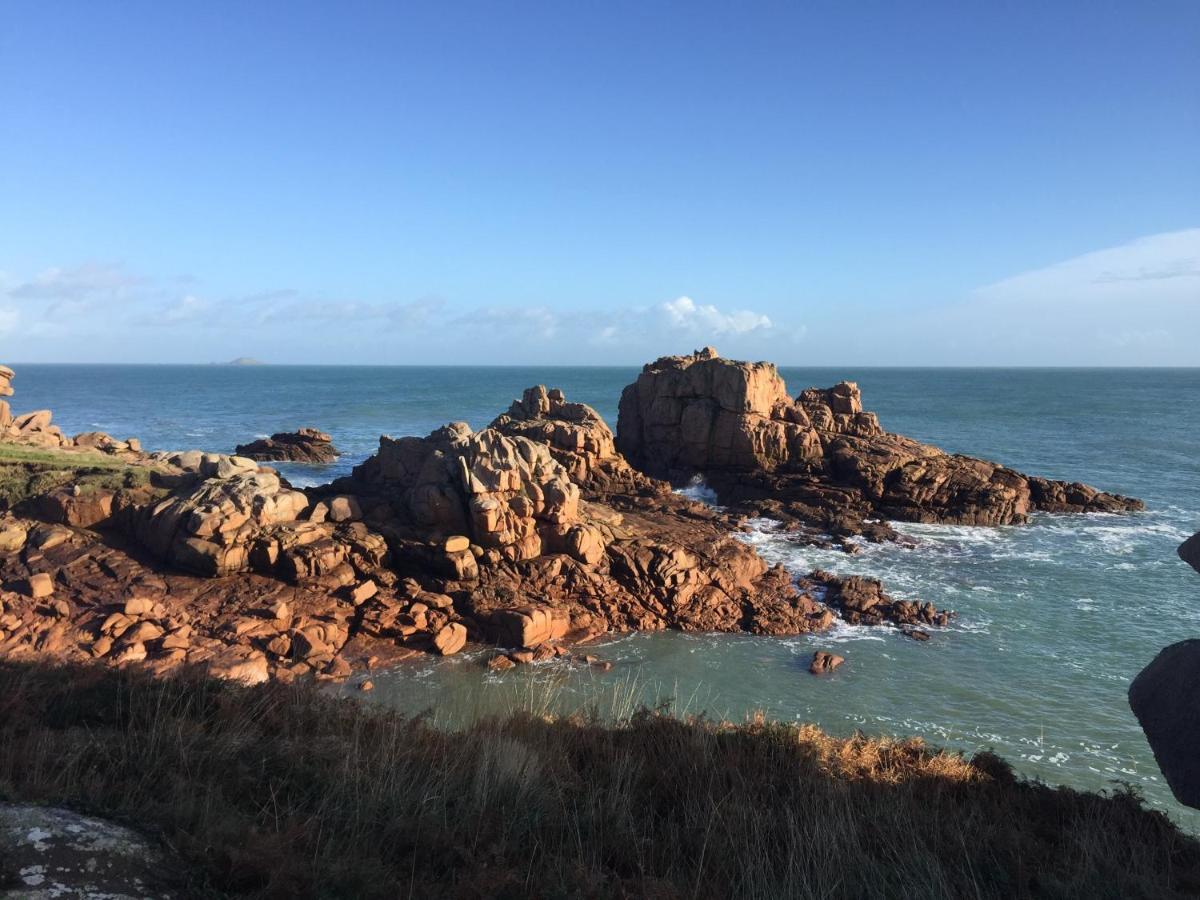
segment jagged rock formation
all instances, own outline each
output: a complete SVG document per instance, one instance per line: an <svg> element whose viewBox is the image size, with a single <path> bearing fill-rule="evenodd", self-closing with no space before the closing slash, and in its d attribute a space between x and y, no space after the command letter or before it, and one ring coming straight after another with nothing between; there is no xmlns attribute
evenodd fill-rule
<svg viewBox="0 0 1200 900"><path fill-rule="evenodd" d="M792 399L773 364L723 360L713 348L706 348L688 356L664 357L648 365L621 396L616 447L637 467L653 475L679 481L701 472L722 502L753 512L842 534L866 533L886 538L889 530L865 520L881 519L980 525L1024 523L1031 512L1115 512L1142 508L1140 501L1098 491L1085 485L1026 476L1004 466L943 451L882 429L875 414L863 411L859 387L846 381L826 390L808 389Z"/></svg>
<svg viewBox="0 0 1200 900"><path fill-rule="evenodd" d="M552 548L587 560L603 552L596 535L589 532L579 512L580 492L562 465L553 458L547 445L521 437L510 437L490 428L474 434L465 423L452 423L423 438L381 438L379 453L354 470L354 479L391 499L398 533L405 529L426 542L442 543L454 571L462 578L469 578L475 567L471 544L480 548L478 556L494 563L504 559L517 561L535 558ZM458 537L470 538L463 542L453 540Z"/></svg>
<svg viewBox="0 0 1200 900"><path fill-rule="evenodd" d="M234 453L257 461L278 462L327 463L337 460L341 453L333 446L331 435L313 428L301 428L294 432L278 432L268 438L260 439L237 446Z"/></svg>
<svg viewBox="0 0 1200 900"><path fill-rule="evenodd" d="M1200 639L1190 639L1166 647L1134 679L1128 693L1129 702L1147 738L1157 762L1177 800L1191 807L1200 808L1200 711ZM1178 555L1200 574L1200 531L1178 547Z"/></svg>
<svg viewBox="0 0 1200 900"><path fill-rule="evenodd" d="M391 520L372 522L387 538L400 573L439 571L468 589L445 585L477 623L491 623L493 640L512 632L500 622L515 609L550 609L552 618L563 621L562 633L592 630L684 628L711 630L760 630L793 634L826 625L820 604L795 592L782 569L769 569L753 550L703 515L689 519L678 511L694 504L676 497L668 507L625 515L604 503L581 500L580 489L556 455L563 456L585 480L593 479L606 464L621 465L611 452L607 427L592 410L556 398L557 409L574 406L566 423L581 423L587 438L546 418L550 393L534 388L519 409L527 417L500 417L496 427L474 433L462 422L447 426L424 438L381 439L380 452L357 469L350 485L358 496L384 497L390 502ZM568 435L551 444L501 432L500 428L543 436Z"/></svg>
<svg viewBox="0 0 1200 900"><path fill-rule="evenodd" d="M584 404L568 402L561 391L539 385L525 390L521 400L515 400L508 411L495 419L489 427L506 435L525 437L548 446L553 457L564 466L572 480L580 486L586 499L611 501L618 497L661 497L670 493L670 484L646 476L631 466L615 448L615 439L610 428L593 408Z"/></svg>

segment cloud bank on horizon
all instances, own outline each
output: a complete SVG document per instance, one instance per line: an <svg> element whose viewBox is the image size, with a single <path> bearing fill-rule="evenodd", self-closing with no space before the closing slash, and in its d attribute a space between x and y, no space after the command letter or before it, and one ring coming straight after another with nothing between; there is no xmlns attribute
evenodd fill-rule
<svg viewBox="0 0 1200 900"><path fill-rule="evenodd" d="M318 295L290 286L234 296L214 296L194 277L154 278L118 264L87 262L20 276L0 273L0 346L7 362L208 362L248 355L276 363L465 364L637 364L657 356L715 343L725 355L773 360L783 365L1200 365L1200 227L1152 235L1011 276L916 312L884 303L865 317L810 299L776 311L698 301L687 295L652 302L587 309L549 305L490 305L434 295L376 303Z"/></svg>

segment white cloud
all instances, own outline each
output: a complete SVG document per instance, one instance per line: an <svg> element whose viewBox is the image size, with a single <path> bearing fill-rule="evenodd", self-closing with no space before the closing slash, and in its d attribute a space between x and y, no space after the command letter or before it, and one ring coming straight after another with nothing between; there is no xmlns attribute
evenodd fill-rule
<svg viewBox="0 0 1200 900"><path fill-rule="evenodd" d="M142 283L142 279L127 272L119 265L91 262L68 268L51 268L8 291L9 296L16 299L63 301L81 301L97 296L120 294Z"/></svg>
<svg viewBox="0 0 1200 900"><path fill-rule="evenodd" d="M362 300L286 288L222 295L197 287L195 278L138 276L119 266L92 263L48 270L34 277L0 277L0 335L6 330L36 337L60 360L131 359L150 361L169 359L204 361L248 353L279 362L315 359L328 362L467 359L480 362L632 363L719 340L730 354L767 353L770 340L787 349L805 331L792 323L775 323L764 313L697 303L685 295L665 303L617 305L581 309L570 305L452 303L431 294L412 300ZM267 342L287 348L285 358L253 347Z"/></svg>
<svg viewBox="0 0 1200 900"><path fill-rule="evenodd" d="M738 335L758 330L767 330L773 327L771 320L766 315L747 310L738 310L728 313L723 312L713 305L698 305L688 296L682 296L674 300L664 303L661 307L670 325L677 329L723 335L729 334Z"/></svg>
<svg viewBox="0 0 1200 900"><path fill-rule="evenodd" d="M982 300L1024 304L1084 304L1170 302L1200 304L1200 228L1146 236L1125 244L1088 253L1042 268L1020 274L976 290L973 295Z"/></svg>
<svg viewBox="0 0 1200 900"><path fill-rule="evenodd" d="M501 340L518 340L529 337L548 340L557 337L563 324L559 317L553 310L539 306L487 306L462 312L452 319L451 323L460 328Z"/></svg>
<svg viewBox="0 0 1200 900"><path fill-rule="evenodd" d="M171 326L195 321L209 311L211 304L205 299L189 294L160 310L150 319L150 324Z"/></svg>
<svg viewBox="0 0 1200 900"><path fill-rule="evenodd" d="M588 343L595 345L613 345L619 342L621 336L620 329L615 325L610 324L600 328L589 336Z"/></svg>

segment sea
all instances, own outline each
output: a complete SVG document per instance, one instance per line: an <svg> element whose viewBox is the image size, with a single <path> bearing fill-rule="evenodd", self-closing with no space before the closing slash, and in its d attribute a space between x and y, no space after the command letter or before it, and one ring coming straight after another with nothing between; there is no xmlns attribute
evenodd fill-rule
<svg viewBox="0 0 1200 900"><path fill-rule="evenodd" d="M782 368L790 392L852 379L886 428L953 451L996 460L1027 473L1078 481L1145 500L1146 511L1129 515L1039 515L1026 527L898 525L916 546L865 544L857 555L797 546L765 520L741 537L798 575L815 568L880 577L891 594L957 610L957 619L920 644L887 627L840 626L830 634L789 638L675 633L631 634L600 641L588 652L615 665L609 671L557 661L495 676L485 671L480 653L419 661L372 674L371 700L448 723L512 709L621 715L639 704L735 722L760 712L777 720L815 723L833 733L912 735L968 754L992 748L1026 777L1081 789L1111 791L1130 786L1188 830L1200 833L1200 815L1174 802L1127 703L1126 691L1134 675L1167 644L1200 635L1200 577L1176 556L1176 547L1200 527L1200 369ZM93 430L140 438L146 448L223 451L271 432L313 425L331 433L344 455L334 465L280 467L293 484L316 484L344 474L376 448L379 435L422 435L451 420L483 428L529 385L544 384L596 408L614 428L620 391L637 376L637 368L16 365L14 410L53 409L55 421L69 433ZM847 663L830 676L813 677L806 668L818 648L844 655ZM701 483L686 488L700 499L711 498Z"/></svg>

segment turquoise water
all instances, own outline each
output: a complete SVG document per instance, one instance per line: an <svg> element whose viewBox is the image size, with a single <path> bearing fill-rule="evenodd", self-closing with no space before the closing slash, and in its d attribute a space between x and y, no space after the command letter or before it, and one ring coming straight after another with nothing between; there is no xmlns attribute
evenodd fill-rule
<svg viewBox="0 0 1200 900"><path fill-rule="evenodd" d="M618 664L606 675L551 663L498 678L484 674L476 656L427 661L375 676L375 698L411 711L431 709L448 718L506 706L675 698L678 707L736 718L760 708L775 718L816 722L831 731L915 734L967 751L992 746L1027 775L1094 790L1125 780L1190 828L1200 830L1200 817L1173 802L1124 699L1129 680L1163 645L1200 634L1200 579L1174 555L1177 544L1200 527L1200 370L936 370L932 369L783 369L790 391L853 378L886 427L955 451L996 459L1030 473L1078 480L1146 500L1147 512L1130 516L1041 516L1029 527L991 528L900 526L920 542L916 549L868 544L857 557L794 546L763 522L748 536L766 557L800 572L816 567L877 575L895 595L925 599L960 613L954 625L920 645L887 628L842 628L830 636L794 638L665 634L624 636L599 644L593 652ZM592 404L615 426L616 400L636 369L16 366L14 409L52 408L63 428L139 436L150 449L200 448L229 451L236 444L273 431L311 424L331 432L346 455L331 467L287 470L297 481L333 478L373 451L379 434L422 434L453 418L481 428L532 383L563 387L569 398ZM833 677L816 679L805 672L812 650L831 646L849 660Z"/></svg>

